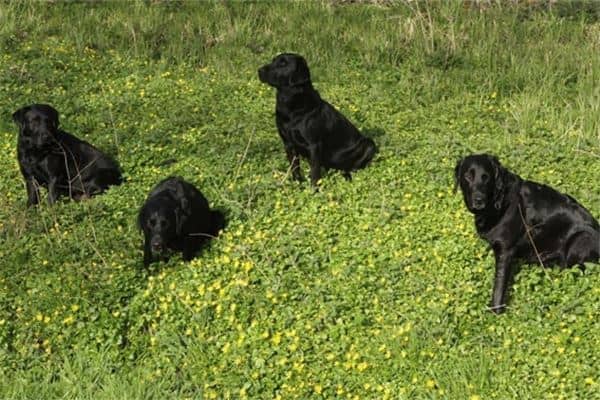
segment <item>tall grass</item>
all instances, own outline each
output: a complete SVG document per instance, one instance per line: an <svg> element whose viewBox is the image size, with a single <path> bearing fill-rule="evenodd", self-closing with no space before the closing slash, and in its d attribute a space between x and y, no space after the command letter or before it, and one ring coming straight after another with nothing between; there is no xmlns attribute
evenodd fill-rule
<svg viewBox="0 0 600 400"><path fill-rule="evenodd" d="M170 63L189 63L201 67L209 64L226 73L255 66L257 60L266 60L279 51L291 50L303 53L320 70L318 76L335 80L344 64L370 69L409 65L407 80L421 79L421 69L430 69L429 76L440 81L444 91L423 81L425 101L433 101L441 96L459 95L463 90L504 95L516 93L515 104L520 110L508 130L522 133L534 129L532 122L540 115L560 126L564 133L597 138L600 130L598 108L598 63L592 61L600 51L598 20L600 5L596 2L561 2L557 3L433 1L383 2L359 7L332 2L306 3L270 2L268 7L261 3L157 1L115 2L44 3L12 1L2 3L0 35L4 52L18 49L24 40L36 41L57 35L82 51L89 48L102 52L113 50L130 57L165 60ZM563 101L564 109L552 111L534 98L551 103Z"/></svg>

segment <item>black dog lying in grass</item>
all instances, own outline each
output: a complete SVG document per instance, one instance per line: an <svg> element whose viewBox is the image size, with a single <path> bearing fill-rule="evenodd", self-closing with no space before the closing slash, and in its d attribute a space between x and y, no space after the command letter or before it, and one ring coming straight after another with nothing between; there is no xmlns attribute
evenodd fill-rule
<svg viewBox="0 0 600 400"><path fill-rule="evenodd" d="M599 261L600 253L600 229L597 220L571 196L563 194L545 185L525 180L505 169L495 157L485 154L468 156L457 163L455 170L456 183L460 185L466 206L475 216L475 223L478 234L490 244L494 251L496 263L495 280L491 303L492 311L499 313L505 310L506 293L511 277L511 269L516 259L531 263L540 263L544 266L554 264L564 267Z"/></svg>
<svg viewBox="0 0 600 400"><path fill-rule="evenodd" d="M39 203L39 186L45 187L48 191L48 201L51 205L61 196L67 196L74 199L79 199L101 193L112 185L119 185L122 181L121 172L116 162L90 144L75 137L59 129L59 114L52 106L41 104L34 104L17 110L13 115L13 119L19 128L19 133L17 150L20 169L25 180L28 198L27 205L30 206Z"/></svg>
<svg viewBox="0 0 600 400"><path fill-rule="evenodd" d="M308 158L311 170L311 181L314 186L321 177L321 167L341 170L347 179L351 179L351 171L363 168L370 162L376 151L376 146L372 140L361 135L351 122L347 119L332 106L321 98L318 92L313 88L308 67L304 58L297 54L279 54L271 63L260 68L258 72L260 80L276 88L276 125L283 141L293 178L302 181L299 156Z"/></svg>
<svg viewBox="0 0 600 400"><path fill-rule="evenodd" d="M138 216L138 224L145 236L144 251L144 265L148 266L154 259L164 256L167 250L183 252L183 259L187 261L192 259L207 240L217 236L218 232L224 227L225 221L222 213L215 210L211 211L205 197L191 184L178 177L169 177L162 181L151 191Z"/></svg>

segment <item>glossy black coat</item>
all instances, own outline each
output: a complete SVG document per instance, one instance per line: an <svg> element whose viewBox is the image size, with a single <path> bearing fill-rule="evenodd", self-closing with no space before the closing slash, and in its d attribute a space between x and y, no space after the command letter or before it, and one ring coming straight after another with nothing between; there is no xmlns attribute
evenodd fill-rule
<svg viewBox="0 0 600 400"><path fill-rule="evenodd" d="M496 263L496 271L491 303L491 310L497 313L502 312L506 306L507 291L515 263L519 260L529 263L538 263L544 266L557 265L561 267L568 267L589 262L598 262L600 254L600 230L598 222L587 210L572 197L561 193L546 185L522 179L502 166L496 157L486 154L467 156L458 162L455 169L455 180L461 189L465 204L475 217L475 223L478 234L490 244L494 252Z"/></svg>
<svg viewBox="0 0 600 400"><path fill-rule="evenodd" d="M45 187L48 191L48 201L51 205L61 196L77 199L103 193L110 185L119 185L122 181L120 168L115 161L90 144L58 128L59 122L59 113L53 107L43 104L34 104L17 110L12 116L19 129L17 153L20 170L25 180L28 198L26 205L30 206L39 203L39 187Z"/></svg>
<svg viewBox="0 0 600 400"><path fill-rule="evenodd" d="M148 266L152 262L159 258L167 259L169 251L182 252L183 259L188 261L194 258L203 245L210 239L217 236L220 230L224 227L225 221L223 214L216 210L210 210L208 202L201 192L191 184L178 177L169 177L157 184L149 194L138 215L138 225L144 235L144 266Z"/></svg>
<svg viewBox="0 0 600 400"><path fill-rule="evenodd" d="M260 80L276 88L276 124L281 138L283 142L293 178L297 180L302 180L300 169L300 156L307 158L310 164L312 185L316 185L321 176L321 168L341 170L347 179L351 179L351 172L366 167L373 157L377 150L373 141L361 134L355 126L331 105L320 97L319 93L312 86L309 69L304 58L296 54L284 53L275 57L271 63L260 68L258 72Z"/></svg>

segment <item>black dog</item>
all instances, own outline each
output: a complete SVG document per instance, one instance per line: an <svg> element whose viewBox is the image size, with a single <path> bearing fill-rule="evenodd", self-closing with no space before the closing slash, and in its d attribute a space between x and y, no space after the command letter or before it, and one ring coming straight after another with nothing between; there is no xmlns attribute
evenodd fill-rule
<svg viewBox="0 0 600 400"><path fill-rule="evenodd" d="M45 187L48 191L48 202L52 204L62 195L75 199L91 196L102 192L112 185L119 185L122 181L121 172L116 162L90 144L75 137L59 129L59 112L49 105L39 104L34 104L17 110L12 116L19 129L17 150L20 169L25 180L28 198L27 205L30 206L39 203L39 186Z"/></svg>
<svg viewBox="0 0 600 400"><path fill-rule="evenodd" d="M211 211L205 197L191 184L178 177L169 177L162 181L151 191L138 216L138 225L145 235L144 252L144 265L148 266L153 260L164 254L167 250L182 251L184 260L188 261L192 259L204 243L209 239L216 236L224 226L225 221L222 213L215 210Z"/></svg>
<svg viewBox="0 0 600 400"><path fill-rule="evenodd" d="M275 57L271 63L259 68L258 73L261 81L277 88L276 107L276 124L288 158L293 178L302 181L299 156L308 157L311 169L311 181L314 186L321 177L321 167L341 170L347 179L351 179L351 171L363 168L370 162L376 151L376 146L372 140L361 135L357 128L331 105L322 99L317 91L313 88L307 63L301 55L285 53Z"/></svg>
<svg viewBox="0 0 600 400"><path fill-rule="evenodd" d="M600 255L600 231L599 224L590 213L571 196L563 194L545 185L525 180L505 169L495 157L485 154L468 156L457 163L455 170L455 181L460 185L466 206L475 216L475 223L478 234L490 244L494 252L496 263L495 280L491 303L491 310L497 313L504 311L507 290L512 274L511 268L516 260L545 265L556 264L562 267L581 265L586 262L598 262Z"/></svg>

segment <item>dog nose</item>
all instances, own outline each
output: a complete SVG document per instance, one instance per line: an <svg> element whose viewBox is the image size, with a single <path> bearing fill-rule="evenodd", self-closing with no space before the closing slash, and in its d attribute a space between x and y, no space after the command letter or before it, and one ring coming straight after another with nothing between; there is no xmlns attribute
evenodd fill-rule
<svg viewBox="0 0 600 400"><path fill-rule="evenodd" d="M36 145L41 146L49 142L51 137L51 135L45 132L43 132L36 135Z"/></svg>
<svg viewBox="0 0 600 400"><path fill-rule="evenodd" d="M160 251L164 248L163 247L162 243L158 240L152 240L151 243L152 250L156 251Z"/></svg>
<svg viewBox="0 0 600 400"><path fill-rule="evenodd" d="M478 209L483 209L485 206L485 197L483 194L475 193L472 198L473 208Z"/></svg>

